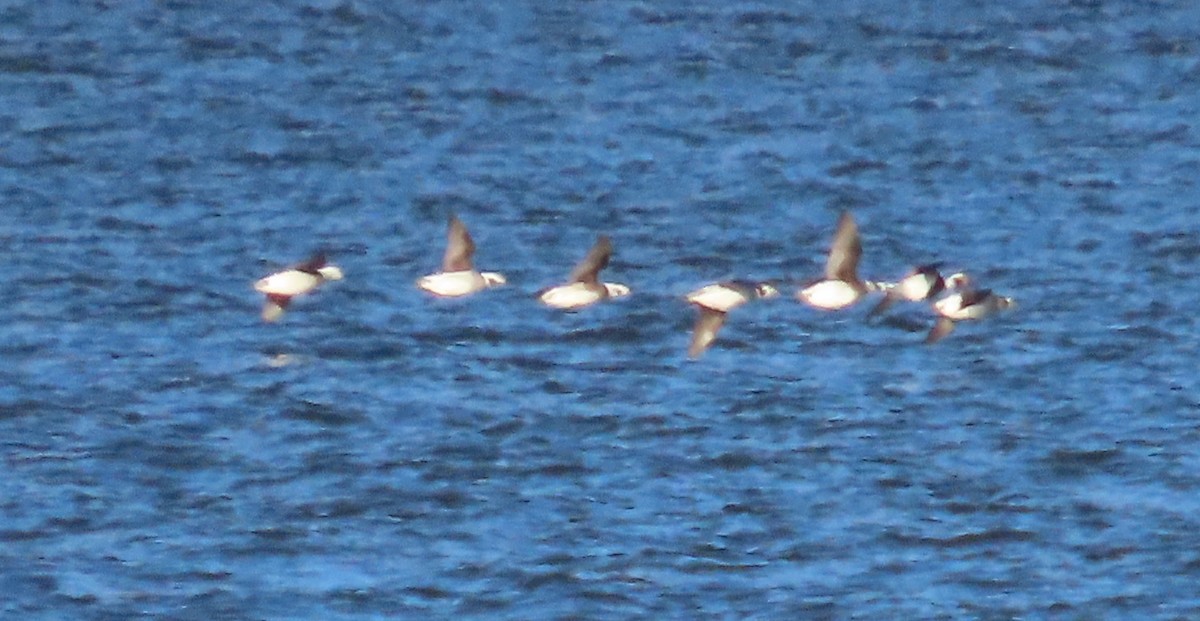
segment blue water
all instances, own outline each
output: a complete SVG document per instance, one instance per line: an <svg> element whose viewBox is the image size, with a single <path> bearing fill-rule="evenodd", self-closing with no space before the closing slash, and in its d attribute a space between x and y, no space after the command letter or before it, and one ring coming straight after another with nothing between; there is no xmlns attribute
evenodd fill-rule
<svg viewBox="0 0 1200 621"><path fill-rule="evenodd" d="M0 613L15 619L959 619L1200 619L1200 389L1198 362L1200 9L1191 2L715 2L90 2L14 0L0 7L0 392ZM835 219L850 209L863 230L865 277L892 278L935 258L1018 300L1018 309L923 347L929 311L913 305L868 325L864 309L820 314L785 297L736 311L711 352L695 363L684 358L693 315L680 296L699 285L729 277L805 279L818 275ZM461 301L431 301L411 284L438 266L449 211L472 227L479 267L506 273L511 285ZM617 245L607 277L634 287L633 297L568 315L537 307L532 292L560 281L601 231ZM252 281L323 247L348 275L295 305L279 324L263 325Z"/></svg>

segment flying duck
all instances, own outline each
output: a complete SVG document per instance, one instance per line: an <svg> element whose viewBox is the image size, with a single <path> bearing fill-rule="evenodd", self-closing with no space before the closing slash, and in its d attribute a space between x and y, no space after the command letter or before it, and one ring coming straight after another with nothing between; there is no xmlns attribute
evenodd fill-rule
<svg viewBox="0 0 1200 621"><path fill-rule="evenodd" d="M598 274L608 263L613 250L610 239L605 235L601 235L583 260L573 269L566 284L544 290L537 295L540 301L550 307L561 309L577 309L608 298L625 296L630 293L629 287L619 284L600 282Z"/></svg>
<svg viewBox="0 0 1200 621"><path fill-rule="evenodd" d="M327 263L324 253L319 253L304 262L261 279L255 283L254 288L264 294L266 298L262 312L263 321L274 322L280 318L293 298L311 292L326 280L339 280L343 278L342 269Z"/></svg>
<svg viewBox="0 0 1200 621"><path fill-rule="evenodd" d="M799 291L796 295L797 299L815 308L823 310L841 310L854 304L866 294L881 289L877 283L861 281L857 274L858 263L862 253L862 248L857 226L849 212L843 212L838 221L835 236L828 255L824 278Z"/></svg>
<svg viewBox="0 0 1200 621"><path fill-rule="evenodd" d="M885 296L868 314L868 319L883 312L896 302L903 300L918 302L930 299L945 291L964 288L969 285L969 277L961 271L943 279L939 270L941 263L935 263L918 266L896 283L888 283L881 285L885 290Z"/></svg>
<svg viewBox="0 0 1200 621"><path fill-rule="evenodd" d="M434 295L442 297L457 297L466 296L490 287L506 284L506 279L502 274L491 272L480 272L473 269L472 258L476 247L465 226L455 215L450 215L447 233L447 245L442 264L442 271L421 278L416 283L418 287Z"/></svg>
<svg viewBox="0 0 1200 621"><path fill-rule="evenodd" d="M1012 297L999 296L988 289L969 289L948 296L936 302L933 307L938 316L937 321L924 340L926 344L936 343L953 331L956 321L982 319L1000 310L1006 309L1016 304Z"/></svg>
<svg viewBox="0 0 1200 621"><path fill-rule="evenodd" d="M686 295L687 301L697 307L698 314L688 351L689 358L699 358L715 340L717 333L724 324L729 311L754 299L766 299L778 295L777 289L770 284L741 281L728 281L705 286Z"/></svg>

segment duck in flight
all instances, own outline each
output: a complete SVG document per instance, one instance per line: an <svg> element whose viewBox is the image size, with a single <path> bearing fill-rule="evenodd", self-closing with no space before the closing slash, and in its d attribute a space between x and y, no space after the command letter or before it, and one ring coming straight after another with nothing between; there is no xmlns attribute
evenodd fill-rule
<svg viewBox="0 0 1200 621"><path fill-rule="evenodd" d="M687 355L693 359L697 358L707 350L715 340L717 334L725 322L729 311L755 299L767 299L778 295L777 289L770 284L741 281L728 281L705 286L686 295L687 301L697 307L698 313Z"/></svg>
<svg viewBox="0 0 1200 621"><path fill-rule="evenodd" d="M506 284L506 279L502 274L491 272L481 272L474 269L472 260L475 249L475 245L466 227L455 215L450 215L447 232L447 244L442 264L442 271L423 277L416 282L418 287L436 296L443 297L460 297L469 295L490 287Z"/></svg>
<svg viewBox="0 0 1200 621"><path fill-rule="evenodd" d="M833 242L827 259L824 278L800 290L796 295L798 300L808 305L821 310L840 310L850 307L868 293L881 289L877 283L863 281L858 276L858 265L862 252L862 247L857 225L849 212L843 212L839 218Z"/></svg>
<svg viewBox="0 0 1200 621"><path fill-rule="evenodd" d="M609 263L613 250L612 244L607 235L601 235L583 260L573 269L566 284L549 288L539 293L538 298L542 303L553 308L570 310L584 307L605 299L629 295L630 289L627 285L599 281L599 272Z"/></svg>
<svg viewBox="0 0 1200 621"><path fill-rule="evenodd" d="M939 300L932 306L939 317L925 339L926 344L936 343L948 335L954 330L956 322L966 320L979 320L1015 305L1014 298L997 295L988 289L968 289Z"/></svg>
<svg viewBox="0 0 1200 621"><path fill-rule="evenodd" d="M941 263L934 263L919 266L895 283L884 284L885 296L868 314L868 318L881 314L897 301L921 302L935 297L945 291L966 288L969 284L969 278L965 273L959 272L943 278L940 272Z"/></svg>
<svg viewBox="0 0 1200 621"><path fill-rule="evenodd" d="M340 280L344 275L341 269L334 265L327 263L326 256L319 252L306 261L258 280L254 286L257 291L264 294L266 298L262 312L263 321L274 322L281 317L293 298L310 293L325 281Z"/></svg>

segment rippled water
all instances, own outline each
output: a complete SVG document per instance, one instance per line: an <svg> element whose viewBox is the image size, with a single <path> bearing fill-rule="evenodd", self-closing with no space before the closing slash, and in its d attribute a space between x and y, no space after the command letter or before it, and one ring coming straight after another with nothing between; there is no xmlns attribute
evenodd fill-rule
<svg viewBox="0 0 1200 621"><path fill-rule="evenodd" d="M21 619L268 618L1194 619L1200 616L1200 389L1196 377L1200 199L1194 118L1200 103L1200 11L1188 2L961 2L893 3L465 2L12 2L0 9L0 234L6 253L0 319L0 432L3 442L0 611ZM683 356L693 318L680 296L699 285L731 276L801 280L817 275L839 211L852 210L864 234L864 275L894 279L914 264L939 259L1018 299L1016 311L960 330L934 348L921 346L928 311L911 306L869 325L863 309L820 315L785 298L736 310L712 351L695 363ZM461 302L428 300L411 283L439 265L445 216L453 209L472 227L481 267L507 273L511 285ZM532 292L560 281L601 231L618 247L607 277L635 288L631 298L568 315L537 307ZM252 281L324 247L349 275L296 305L280 324L262 325Z"/></svg>

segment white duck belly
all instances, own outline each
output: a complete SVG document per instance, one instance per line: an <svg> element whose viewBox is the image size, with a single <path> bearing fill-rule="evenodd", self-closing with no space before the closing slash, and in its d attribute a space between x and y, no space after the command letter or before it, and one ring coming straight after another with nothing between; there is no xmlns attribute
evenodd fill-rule
<svg viewBox="0 0 1200 621"><path fill-rule="evenodd" d="M688 294L686 298L688 302L717 311L726 312L746 303L748 299L745 294L735 289L719 284L713 284L701 288Z"/></svg>
<svg viewBox="0 0 1200 621"><path fill-rule="evenodd" d="M565 285L557 286L547 290L539 296L540 301L550 307L562 309L578 308L592 304L606 297L608 293L606 287L602 292L593 287L579 282Z"/></svg>
<svg viewBox="0 0 1200 621"><path fill-rule="evenodd" d="M924 300L928 297L933 285L929 277L923 274L913 274L899 281L891 290L892 293L906 300L916 302Z"/></svg>
<svg viewBox="0 0 1200 621"><path fill-rule="evenodd" d="M310 292L323 280L320 276L306 272L292 269L277 273L261 279L255 283L255 289L264 294L284 296L295 296Z"/></svg>
<svg viewBox="0 0 1200 621"><path fill-rule="evenodd" d="M850 284L840 280L822 280L800 291L797 295L803 301L817 308L825 310L839 310L850 306L859 300L862 296L861 292Z"/></svg>
<svg viewBox="0 0 1200 621"><path fill-rule="evenodd" d="M460 297L474 293L486 287L486 283L482 275L472 270L452 272L443 272L426 276L418 280L417 286L435 295L446 297Z"/></svg>

